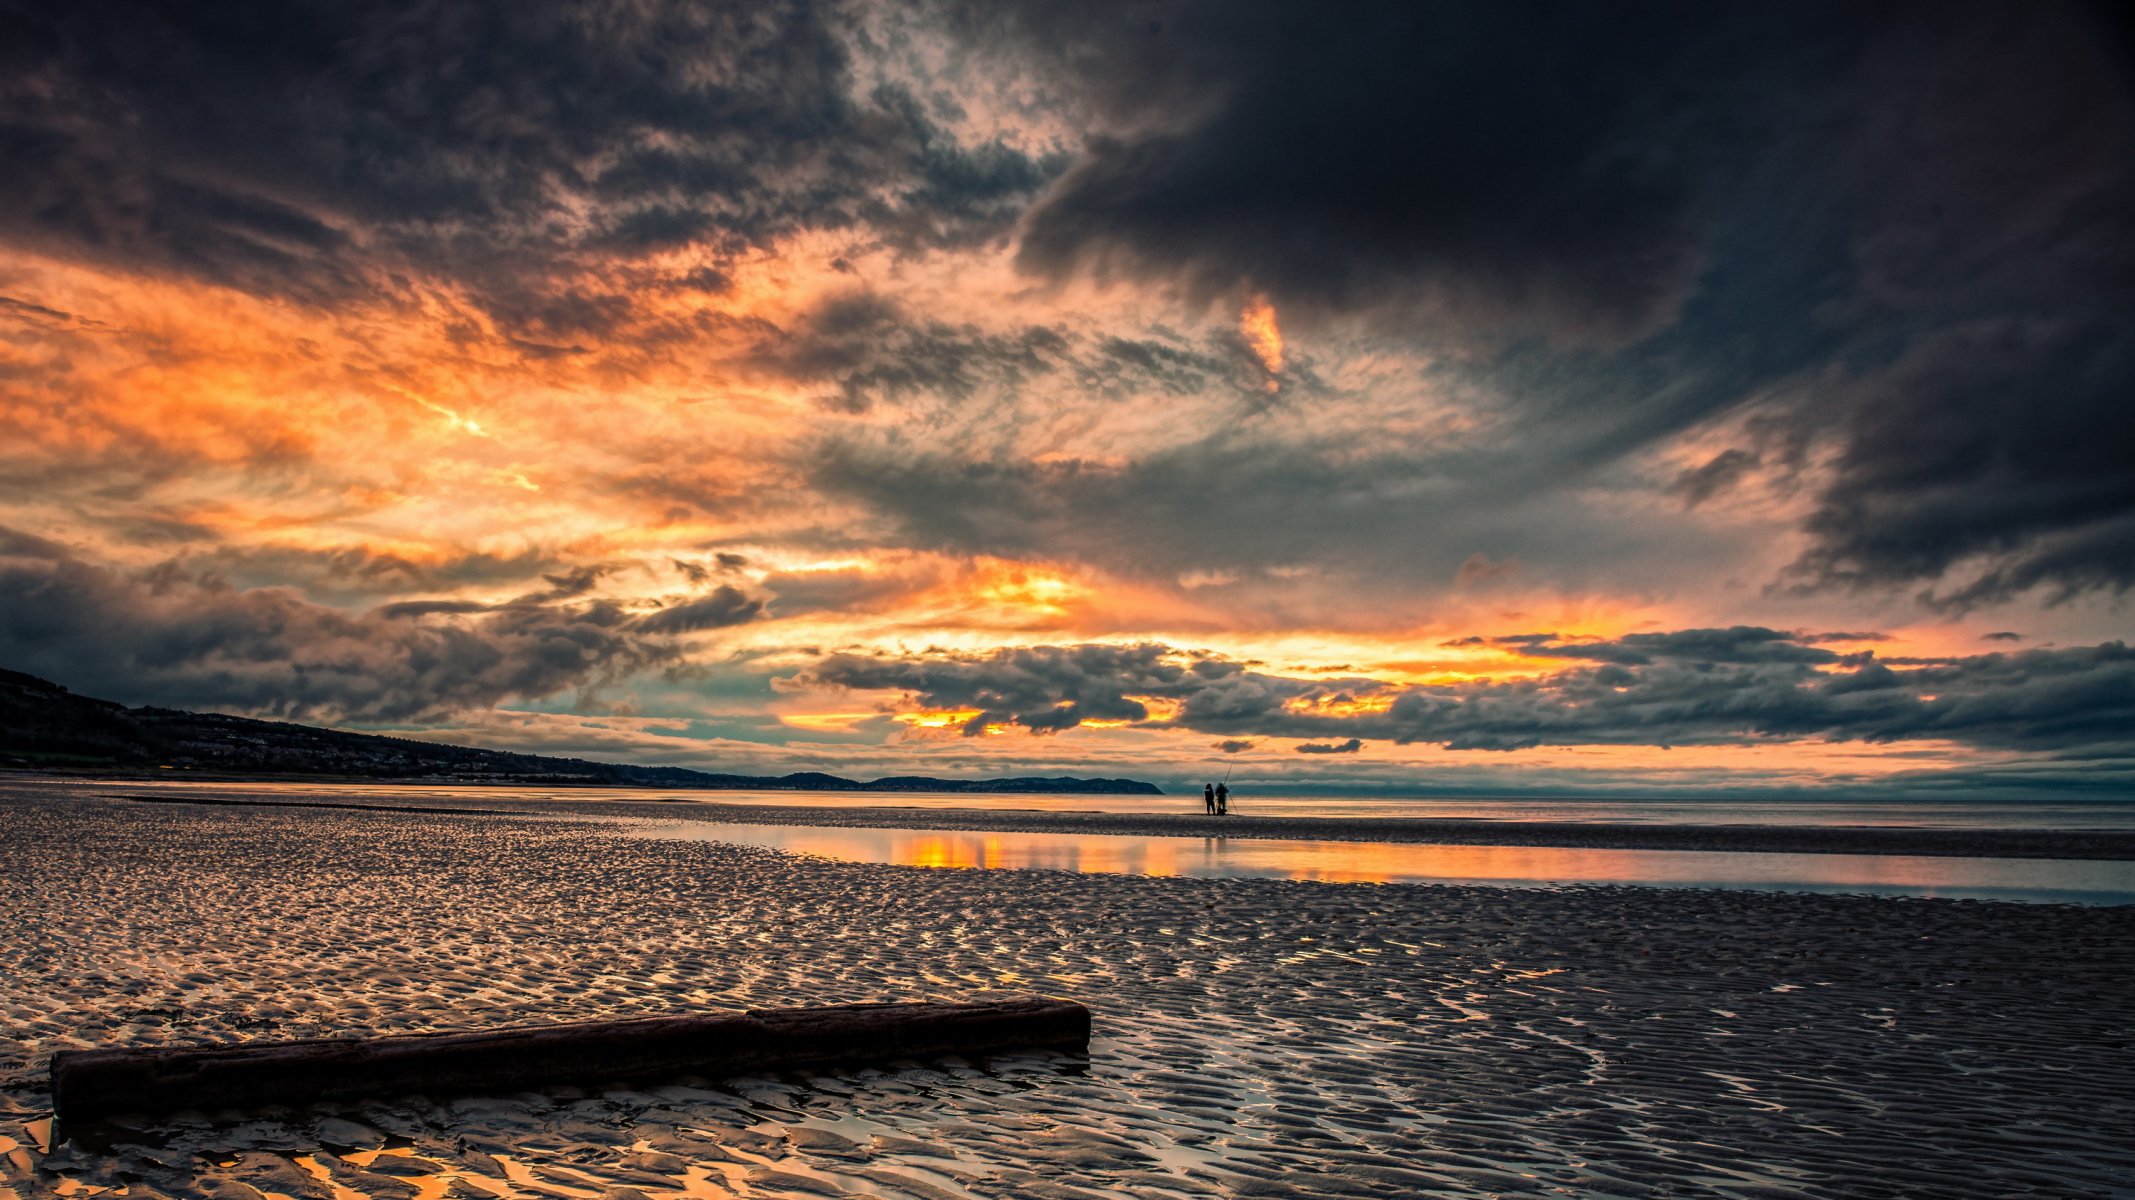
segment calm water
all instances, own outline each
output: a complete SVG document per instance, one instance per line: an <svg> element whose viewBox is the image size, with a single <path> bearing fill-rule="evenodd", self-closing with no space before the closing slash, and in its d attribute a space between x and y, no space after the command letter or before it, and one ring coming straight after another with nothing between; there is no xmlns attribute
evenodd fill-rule
<svg viewBox="0 0 2135 1200"><path fill-rule="evenodd" d="M2135 862L1432 845L1390 843L840 828L675 821L641 825L632 836L736 843L850 861L925 867L1035 869L1166 876L1286 878L1338 882L1437 882L1526 887L1619 884L2010 900L2040 903L2135 904Z"/></svg>
<svg viewBox="0 0 2135 1200"><path fill-rule="evenodd" d="M1260 795L1248 791L1233 794L1230 811L1239 815L1328 817L1356 819L1429 818L1608 824L1838 826L2101 831L2135 831L2135 800L2018 803L1973 801L1643 800L1547 798L1409 798ZM662 793L692 800L802 807L874 807L1015 809L1146 814L1201 812L1201 796L1002 795L748 791L707 793Z"/></svg>
<svg viewBox="0 0 2135 1200"><path fill-rule="evenodd" d="M1232 811L1238 815L1303 816L1356 819L1441 818L1497 821L1677 825L1879 826L1948 829L2014 829L2084 831L2135 831L2135 799L2017 802L1960 799L1883 801L1675 799L1466 798L1304 797L1241 791L1233 796ZM602 789L449 785L208 783L174 780L119 785L86 782L66 785L107 789L160 790L360 801L390 799L411 804L444 799L467 803L605 801L774 805L782 807L855 807L1150 814L1200 812L1200 794L1167 796L1083 795L998 795L963 793L873 793L797 791L700 791L665 789Z"/></svg>

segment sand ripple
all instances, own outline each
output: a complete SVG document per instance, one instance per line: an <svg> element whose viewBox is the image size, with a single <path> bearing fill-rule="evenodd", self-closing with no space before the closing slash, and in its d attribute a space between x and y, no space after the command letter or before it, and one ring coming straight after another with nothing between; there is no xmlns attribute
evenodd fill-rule
<svg viewBox="0 0 2135 1200"><path fill-rule="evenodd" d="M1525 1195L2120 1196L2135 1173L2135 1060L2125 1008L2135 969L2135 910L1625 888L1557 892L917 869L794 859L763 850L617 837L613 825L528 817L140 805L16 787L0 794L0 1197L119 1194L135 1197L1084 1197ZM1089 1003L1100 1035L1088 1061L1038 1054L850 1072L482 1097L409 1097L320 1111L181 1117L44 1153L44 1061L62 1046L199 1043L654 1013L701 1007L963 997L995 989L1036 990Z"/></svg>

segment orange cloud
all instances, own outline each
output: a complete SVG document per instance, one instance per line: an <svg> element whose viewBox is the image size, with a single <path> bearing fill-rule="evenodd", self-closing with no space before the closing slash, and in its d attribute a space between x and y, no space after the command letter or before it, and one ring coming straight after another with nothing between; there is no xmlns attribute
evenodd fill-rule
<svg viewBox="0 0 2135 1200"><path fill-rule="evenodd" d="M1265 296L1255 296L1246 305L1240 315L1239 326L1241 334L1270 377L1265 387L1271 392L1277 390L1284 363L1284 339L1278 323L1276 310Z"/></svg>

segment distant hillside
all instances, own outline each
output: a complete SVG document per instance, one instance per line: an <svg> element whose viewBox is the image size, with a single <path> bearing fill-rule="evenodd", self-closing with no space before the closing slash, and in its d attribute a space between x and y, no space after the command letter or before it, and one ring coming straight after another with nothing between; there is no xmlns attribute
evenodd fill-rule
<svg viewBox="0 0 2135 1200"><path fill-rule="evenodd" d="M675 767L641 767L447 745L278 722L148 707L133 708L72 693L60 685L26 674L0 669L0 768L176 768L218 775L291 775L432 782L651 787L698 789L764 789L890 792L1055 793L1163 794L1155 785L1137 780L1034 776L964 781L903 775L864 782L812 771L776 777L711 773Z"/></svg>

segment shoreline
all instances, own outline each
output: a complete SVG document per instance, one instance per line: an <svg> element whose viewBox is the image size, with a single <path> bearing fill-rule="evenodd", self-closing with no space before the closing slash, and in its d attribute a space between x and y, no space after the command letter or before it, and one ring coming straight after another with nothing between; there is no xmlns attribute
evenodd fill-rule
<svg viewBox="0 0 2135 1200"><path fill-rule="evenodd" d="M753 782L715 785L680 782L619 782L566 775L540 776L343 775L301 772L244 772L189 768L177 772L147 767L73 768L55 765L25 767L0 763L0 782L167 783L469 788L542 789L593 793L615 791L662 790L710 794L749 792L823 793L868 796L929 795L1012 796L1127 796L1172 798L1154 784L1144 780L1091 777L1080 779L1087 784L1123 784L1129 786L1092 786L1058 792L1026 787L991 789L974 785L1029 780L1051 783L1082 777L1004 777L974 781L944 777L890 776L865 781L824 775L844 782L834 787L786 783L789 776L747 777ZM914 780L931 786L908 786ZM875 786L894 781L899 786Z"/></svg>
<svg viewBox="0 0 2135 1200"><path fill-rule="evenodd" d="M1027 809L935 808L865 805L809 806L732 803L683 797L644 799L617 796L509 801L511 810L462 805L410 806L382 796L376 804L336 798L293 799L264 794L242 796L130 795L115 791L106 797L140 803L460 813L491 816L519 812L688 820L708 823L977 832L1049 833L1180 838L1209 838L1632 850L2115 861L2135 861L2135 832L2004 829L1949 829L1880 826L1664 825L1505 821L1482 818L1373 818L1124 813Z"/></svg>
<svg viewBox="0 0 2135 1200"><path fill-rule="evenodd" d="M1378 819L1130 814L1023 810L905 809L880 806L820 808L692 802L673 817L718 823L993 832L1068 833L1160 837L1265 839L1482 846L1525 846L1566 848L2135 861L2135 833L2032 830L1974 830L1878 827L1810 827L1759 825L1666 826L1500 821L1477 818L1398 818ZM617 801L642 810L643 802Z"/></svg>

